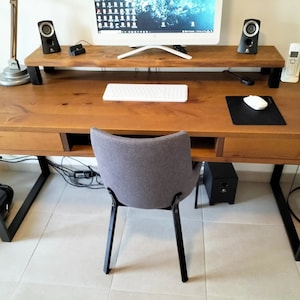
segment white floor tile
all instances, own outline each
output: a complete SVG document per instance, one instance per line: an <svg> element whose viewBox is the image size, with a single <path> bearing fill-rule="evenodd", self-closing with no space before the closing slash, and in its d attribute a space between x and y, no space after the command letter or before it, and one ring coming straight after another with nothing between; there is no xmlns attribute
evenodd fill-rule
<svg viewBox="0 0 300 300"><path fill-rule="evenodd" d="M64 197L64 192L66 188L66 183L63 182L61 176L60 176L56 174L50 174L50 176L43 186L32 206L31 211L36 211L37 213L42 211L44 212L48 212L52 213L55 209L62 197Z"/></svg>
<svg viewBox="0 0 300 300"><path fill-rule="evenodd" d="M112 270L113 274L113 280L112 289L130 292L135 291L142 293L150 293L168 295L179 295L205 297L205 283L202 226L201 221L194 221L182 220L183 233L186 256L189 281L185 283L181 283L180 271L171 211L170 216L168 220L137 217L128 217L125 227L120 250L118 256L116 267Z"/></svg>
<svg viewBox="0 0 300 300"><path fill-rule="evenodd" d="M111 300L203 300L207 298L202 298L198 296L189 296L177 295L171 294L173 295L163 294L150 293L130 292L118 291L112 290L108 299Z"/></svg>
<svg viewBox="0 0 300 300"><path fill-rule="evenodd" d="M284 229L280 226L268 226L236 224L223 224L206 222L204 225L205 247L207 286L208 300L210 296L217 296L232 299L300 299L300 277L287 240Z"/></svg>
<svg viewBox="0 0 300 300"><path fill-rule="evenodd" d="M21 278L39 242L51 215L51 211L41 210L37 213L35 213L34 205L40 200L36 198L36 200L17 232L12 242L2 242L0 239L0 260L1 264L0 271L0 281L19 281ZM9 185L14 189L13 205L12 210L6 223L8 227L17 211L22 204L32 185L38 177L38 173L21 173L8 171L1 175L1 182ZM53 197L55 203L58 200ZM46 187L44 192L48 191Z"/></svg>
<svg viewBox="0 0 300 300"><path fill-rule="evenodd" d="M58 204L56 208L55 213L68 214L78 215L79 214L102 214L106 215L110 212L111 202L111 197L105 189L95 189L95 190L84 188L80 188L68 185L65 190L63 196Z"/></svg>
<svg viewBox="0 0 300 300"><path fill-rule="evenodd" d="M13 294L16 289L18 285L16 282L1 282L0 280L0 299L7 300L12 300ZM1 260L2 262L2 259Z"/></svg>
<svg viewBox="0 0 300 300"><path fill-rule="evenodd" d="M49 219L49 214L40 212L42 213L37 214L29 212L15 236L12 242L4 242L0 241L0 260L1 264L0 271L0 281L19 281L21 278L38 244Z"/></svg>
<svg viewBox="0 0 300 300"><path fill-rule="evenodd" d="M109 289L105 290L98 288L89 288L83 287L69 286L57 285L59 286L53 285L27 284L21 284L15 291L11 300L57 300L55 299L64 300L98 300L107 299L109 293Z"/></svg>
<svg viewBox="0 0 300 300"><path fill-rule="evenodd" d="M203 201L203 218L204 222L232 223L241 224L262 224L266 225L273 224L282 224L281 217L280 217L276 202L272 194L270 185L265 183L257 183L239 182L236 194L235 203L231 205L227 203L220 203L210 206L205 192L201 194Z"/></svg>
<svg viewBox="0 0 300 300"><path fill-rule="evenodd" d="M210 300L241 299L286 299L291 300L300 299L300 262L295 262L270 186L266 183L239 182L235 205L224 203L209 206L206 192L203 185L200 190L198 209L194 210L194 192L180 204L180 208L189 279L185 284L181 282L179 265L171 211L150 211L131 209L120 207L111 262L112 271L107 276L102 272L111 204L111 198L105 190L92 190L70 186L58 175L51 175L41 191L11 244L0 241L0 300L25 300L29 299L50 300L55 299L70 300L94 299L109 300L150 300L154 299L167 300L185 300L206 299ZM40 173L1 171L0 181L10 185L15 189L14 206L9 221L10 221ZM300 234L299 223L295 225Z"/></svg>
<svg viewBox="0 0 300 300"><path fill-rule="evenodd" d="M103 220L97 215L70 215L54 214L45 231L43 237L38 246L23 276L23 282L30 283L72 286L83 287L97 287L110 288L111 277L105 276L102 269L106 236L107 226L103 224Z"/></svg>

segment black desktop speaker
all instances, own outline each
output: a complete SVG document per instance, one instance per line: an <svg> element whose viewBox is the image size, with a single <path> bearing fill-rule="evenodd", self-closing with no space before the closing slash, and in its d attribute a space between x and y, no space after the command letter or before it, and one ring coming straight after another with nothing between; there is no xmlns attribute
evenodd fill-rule
<svg viewBox="0 0 300 300"><path fill-rule="evenodd" d="M47 21L42 21L38 22L38 26L41 38L43 53L46 54L54 53L62 51L58 42L52 21L46 20Z"/></svg>
<svg viewBox="0 0 300 300"><path fill-rule="evenodd" d="M234 204L235 200L236 191L238 182L238 177L236 173L232 164L230 163L221 163L205 162L204 165L203 183L204 183L208 196L210 205L213 205L217 203L226 202L230 204Z"/></svg>
<svg viewBox="0 0 300 300"><path fill-rule="evenodd" d="M240 43L238 49L238 53L251 54L256 54L257 52L258 45L258 41L260 26L260 20L252 19L246 19L244 22L241 38Z"/></svg>

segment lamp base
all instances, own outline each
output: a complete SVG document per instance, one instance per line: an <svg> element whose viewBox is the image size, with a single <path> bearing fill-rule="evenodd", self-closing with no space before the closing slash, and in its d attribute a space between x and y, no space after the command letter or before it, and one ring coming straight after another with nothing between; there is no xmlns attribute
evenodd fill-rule
<svg viewBox="0 0 300 300"><path fill-rule="evenodd" d="M3 71L0 75L0 85L7 86L13 86L25 84L30 82L30 79L29 75L25 66L20 66L18 61L15 59L11 59L9 62L9 66L3 70Z"/></svg>

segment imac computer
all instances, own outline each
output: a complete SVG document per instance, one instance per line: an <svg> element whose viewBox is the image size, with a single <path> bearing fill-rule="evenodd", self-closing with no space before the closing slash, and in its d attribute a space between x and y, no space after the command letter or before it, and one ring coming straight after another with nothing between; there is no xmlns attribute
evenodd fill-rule
<svg viewBox="0 0 300 300"><path fill-rule="evenodd" d="M93 29L93 41L95 45L124 46L134 47L133 50L118 56L119 59L126 57L151 48L158 48L180 56L187 59L192 59L185 51L184 46L191 45L209 45L218 44L220 36L223 0L93 0L95 7L93 11L93 18L94 22Z"/></svg>

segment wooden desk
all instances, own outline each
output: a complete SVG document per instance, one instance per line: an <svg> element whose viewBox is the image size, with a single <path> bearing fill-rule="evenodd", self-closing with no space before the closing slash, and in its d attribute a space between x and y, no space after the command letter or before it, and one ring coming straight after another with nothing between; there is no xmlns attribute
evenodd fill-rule
<svg viewBox="0 0 300 300"><path fill-rule="evenodd" d="M269 89L266 82L266 76L259 74L251 74L256 80L255 86L245 86L224 73L164 73L132 72L95 72L57 71L56 73L43 75L45 84L40 86L25 85L12 88L1 88L0 138L0 152L15 154L93 156L88 140L89 128L98 127L117 134L160 135L184 129L191 135L193 144L193 159L198 160L297 164L300 160L300 128L299 117L300 113L299 96L300 91L299 84L282 84L280 89ZM189 99L187 103L146 103L124 102L103 102L102 95L107 82L150 82L165 83L186 83L189 87ZM249 94L269 95L273 97L287 123L287 126L237 126L232 123L225 99L225 95L247 95Z"/></svg>
<svg viewBox="0 0 300 300"><path fill-rule="evenodd" d="M49 74L43 74L44 85L24 85L11 88L0 87L0 154L27 154L41 156L57 155L84 156L93 156L92 150L89 144L89 131L91 127L98 127L116 134L135 135L161 135L185 129L192 137L192 155L195 160L203 161L272 163L279 165L300 163L300 83L296 84L281 83L279 89L269 89L267 75L256 73L251 74L256 81L255 86L246 86L224 73L181 73L111 72L59 71ZM148 103L122 102L103 102L102 95L107 82L150 82L161 83L186 83L189 87L189 99L187 103ZM225 99L225 95L250 95L248 94L267 95L272 96L286 121L287 126L237 126L232 123ZM299 239L294 228L279 186L281 167L277 165L271 184L287 230L296 260L300 259Z"/></svg>

